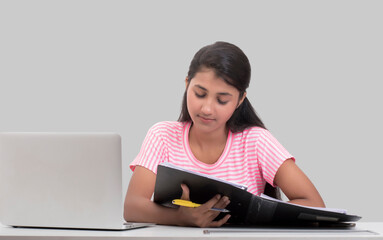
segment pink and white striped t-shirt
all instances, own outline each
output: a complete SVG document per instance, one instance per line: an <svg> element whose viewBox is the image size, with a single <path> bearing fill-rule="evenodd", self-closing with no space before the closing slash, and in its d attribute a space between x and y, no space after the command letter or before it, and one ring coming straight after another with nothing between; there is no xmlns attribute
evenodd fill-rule
<svg viewBox="0 0 383 240"><path fill-rule="evenodd" d="M156 174L158 165L163 162L169 162L193 171L211 175L222 179L244 185L248 187L248 191L254 194L259 195L263 193L266 182L273 185L274 178L278 169L284 161L294 157L273 137L269 131L259 127L251 127L241 132L235 133L229 132L225 148L219 159L213 164L206 164L198 160L193 154L190 148L188 139L191 122L161 122L152 126L149 130L142 145L140 152L130 165L130 168L134 171L135 166L139 165L152 171Z"/></svg>

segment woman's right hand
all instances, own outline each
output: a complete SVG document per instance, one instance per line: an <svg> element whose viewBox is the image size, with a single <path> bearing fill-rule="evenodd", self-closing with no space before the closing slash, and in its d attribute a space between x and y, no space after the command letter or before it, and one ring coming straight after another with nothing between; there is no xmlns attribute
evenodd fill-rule
<svg viewBox="0 0 383 240"><path fill-rule="evenodd" d="M178 213L180 221L179 225L184 226L210 227L219 227L226 223L231 216L228 214L218 221L213 220L218 216L220 212L211 210L211 208L225 208L230 202L227 196L222 197L219 195L217 195L211 199L207 202L196 208L186 207L180 206L178 209ZM180 184L183 191L181 199L186 200L190 200L189 193L190 193L189 188L184 184Z"/></svg>
<svg viewBox="0 0 383 240"><path fill-rule="evenodd" d="M218 227L226 223L230 216L227 215L218 221L213 220L218 216L219 212L210 210L211 207L221 208L225 208L230 202L227 197L215 197L204 204L197 208L180 207L176 209L162 206L152 201L151 198L153 194L155 186L156 176L152 171L140 166L136 166L136 167L130 181L126 196L124 208L124 217L127 222L147 222L165 225L197 226L202 227ZM183 193L181 198L185 200L189 200L189 189L186 185L182 185Z"/></svg>

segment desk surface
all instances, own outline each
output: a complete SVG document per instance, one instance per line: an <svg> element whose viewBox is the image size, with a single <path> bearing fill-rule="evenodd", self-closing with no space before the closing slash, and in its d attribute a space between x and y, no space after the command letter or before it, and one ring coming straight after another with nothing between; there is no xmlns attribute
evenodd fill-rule
<svg viewBox="0 0 383 240"><path fill-rule="evenodd" d="M65 239L73 240L78 239L84 240L91 239L136 239L143 240L156 238L161 239L220 239L225 238L226 240L233 239L318 239L383 239L383 222L359 222L356 227L350 230L332 229L310 229L254 228L198 228L184 227L162 226L152 226L144 228L121 231L80 230L53 229L31 228L14 228L6 226L0 224L0 239Z"/></svg>

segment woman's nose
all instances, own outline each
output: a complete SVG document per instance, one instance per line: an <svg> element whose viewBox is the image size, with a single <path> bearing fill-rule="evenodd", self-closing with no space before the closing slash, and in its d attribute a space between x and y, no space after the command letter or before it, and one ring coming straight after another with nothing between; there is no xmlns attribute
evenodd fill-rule
<svg viewBox="0 0 383 240"><path fill-rule="evenodd" d="M204 115L210 115L212 113L213 105L213 101L210 99L206 99L203 103L201 111Z"/></svg>

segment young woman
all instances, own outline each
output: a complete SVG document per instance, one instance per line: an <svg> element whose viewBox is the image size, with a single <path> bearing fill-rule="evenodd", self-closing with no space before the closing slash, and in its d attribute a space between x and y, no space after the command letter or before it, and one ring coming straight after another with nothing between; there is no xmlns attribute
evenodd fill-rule
<svg viewBox="0 0 383 240"><path fill-rule="evenodd" d="M186 80L186 88L182 105L182 110L178 121L157 123L149 130L138 155L130 166L133 171L126 197L124 215L125 221L148 222L170 225L209 227L218 227L226 223L230 217L230 213L219 220L215 220L219 213L209 209L213 207L224 208L231 203L227 196L216 196L198 208L179 207L178 209L167 208L154 203L151 199L154 190L157 167L161 162L169 162L197 172L213 175L220 178L248 186L248 192L259 195L264 192L266 185L278 186L292 203L310 206L324 207L324 203L319 193L311 182L295 163L295 159L270 133L256 114L246 96L246 90L249 86L251 70L247 56L237 46L224 42L217 42L202 48L198 51L191 62ZM189 199L189 190L186 185L182 185L182 199Z"/></svg>

